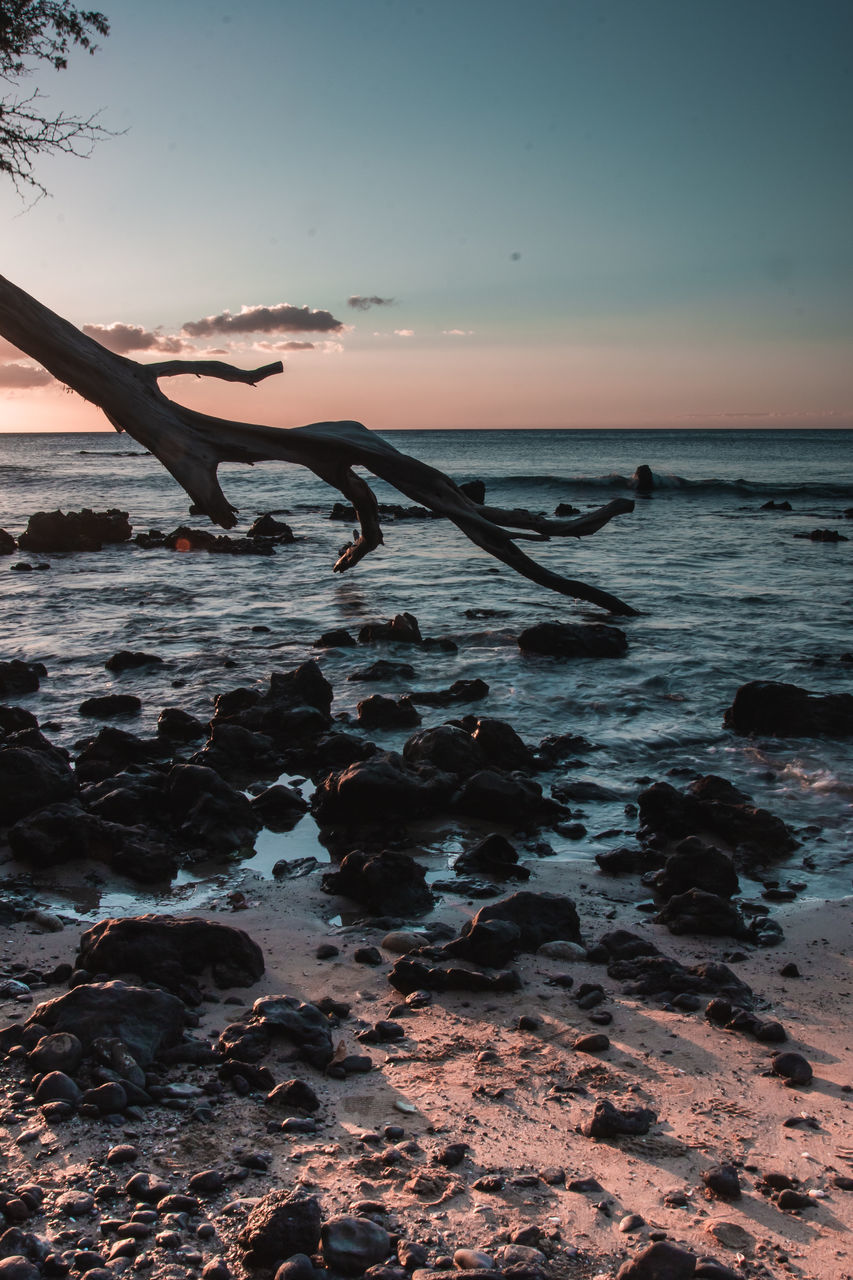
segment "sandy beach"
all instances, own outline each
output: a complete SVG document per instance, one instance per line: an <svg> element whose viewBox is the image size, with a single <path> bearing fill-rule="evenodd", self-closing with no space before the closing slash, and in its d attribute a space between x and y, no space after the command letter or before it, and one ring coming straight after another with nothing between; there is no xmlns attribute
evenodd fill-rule
<svg viewBox="0 0 853 1280"><path fill-rule="evenodd" d="M111 1272L131 1267L157 1277L189 1275L224 1258L234 1275L245 1274L236 1240L254 1203L273 1189L300 1189L320 1198L323 1217L376 1215L392 1236L424 1246L427 1267L442 1269L460 1247L482 1251L494 1268L520 1265L519 1244L539 1250L546 1275L608 1278L655 1240L665 1239L746 1276L838 1280L851 1275L850 1231L853 1220L851 1110L848 941L853 900L805 901L779 910L786 940L776 949L739 948L731 969L756 992L762 1017L777 1019L815 1073L811 1085L791 1088L768 1068L777 1046L713 1025L702 1013L661 1007L653 998L627 997L599 963L523 954L514 966L522 981L516 993L437 992L427 1007L409 1008L386 979L395 955L383 950L379 966L355 961L358 947L380 945L384 931L364 926L331 927L336 901L323 892L316 872L281 884L244 876L233 899L212 902L206 916L246 931L263 949L266 973L248 990L207 991L193 1036L208 1041L261 997L286 994L314 1003L328 997L351 1008L334 1034L335 1043L372 1059L371 1070L336 1079L276 1051L265 1060L277 1083L296 1077L309 1083L319 1100L316 1133L282 1132L282 1113L256 1089L241 1097L228 1090L213 1099L213 1117L202 1123L166 1103L117 1124L77 1116L51 1125L35 1106L20 1057L2 1064L4 1190L37 1183L45 1203L25 1229L106 1255L116 1239L109 1234L134 1206L120 1190L138 1170L158 1175L180 1194L202 1170L224 1175L166 1247L141 1237L137 1254L109 1260ZM687 966L732 954L731 939L677 938L636 911L633 878L606 878L587 869L540 861L528 888L570 895L577 904L586 946L614 928L629 928ZM2 959L5 976L74 962L82 927L69 922L59 933L21 922L5 932ZM593 1139L582 1133L596 1103L605 1098L620 1107L649 1107L658 1116L646 1135ZM582 983L602 983L607 998L590 1012L610 1012L609 1048L593 1053L574 1049L578 1037L602 1030L574 999ZM734 1166L742 1195L731 1201L707 1193L702 1175L717 1165ZM63 986L4 1001L1 1021L22 1020ZM403 1028L403 1037L385 1046L360 1043L355 1035L389 1017ZM57 1201L69 1188L96 1196L91 1213L70 1220ZM172 1067L167 1079L203 1085L215 1069ZM781 1184L802 1193L802 1207L786 1210L776 1202ZM128 1164L113 1168L106 1154L121 1143L137 1150ZM339 954L317 960L322 945L334 944ZM780 969L793 963L801 976L782 978ZM571 990L553 982L568 973L574 980ZM442 917L457 931L460 910ZM465 1143L457 1164L448 1148Z"/></svg>

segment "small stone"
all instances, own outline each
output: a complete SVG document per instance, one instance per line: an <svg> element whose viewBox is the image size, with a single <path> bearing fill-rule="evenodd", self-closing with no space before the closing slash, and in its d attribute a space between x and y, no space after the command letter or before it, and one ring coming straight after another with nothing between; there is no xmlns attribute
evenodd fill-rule
<svg viewBox="0 0 853 1280"><path fill-rule="evenodd" d="M59 1196L56 1203L58 1209L64 1216L74 1218L87 1216L93 1212L95 1207L95 1201L93 1196L86 1192L73 1190L64 1193Z"/></svg>
<svg viewBox="0 0 853 1280"><path fill-rule="evenodd" d="M334 958L340 954L340 948L331 943L322 943L316 948L315 955L318 960L324 960Z"/></svg>
<svg viewBox="0 0 853 1280"><path fill-rule="evenodd" d="M783 1078L793 1086L803 1086L812 1083L813 1073L811 1066L803 1056L794 1052L786 1052L776 1055L773 1059L771 1065L773 1073Z"/></svg>
<svg viewBox="0 0 853 1280"><path fill-rule="evenodd" d="M495 1266L495 1261L490 1255L484 1252L468 1248L460 1248L453 1253L453 1263L456 1268L463 1271L480 1270L492 1270Z"/></svg>
<svg viewBox="0 0 853 1280"><path fill-rule="evenodd" d="M275 1273L275 1280L314 1280L315 1272L314 1264L308 1256L302 1253L298 1253L283 1261Z"/></svg>
<svg viewBox="0 0 853 1280"><path fill-rule="evenodd" d="M813 1202L808 1195L791 1188L787 1188L780 1191L776 1201L779 1208L788 1211L797 1211L810 1206Z"/></svg>
<svg viewBox="0 0 853 1280"><path fill-rule="evenodd" d="M119 1165L132 1162L139 1158L140 1152L138 1148L130 1144L120 1144L108 1150L107 1157L107 1163L111 1165Z"/></svg>
<svg viewBox="0 0 853 1280"><path fill-rule="evenodd" d="M468 1144L463 1142L459 1142L449 1144L443 1148L435 1155L435 1162L449 1168L456 1167L462 1162L468 1149Z"/></svg>
<svg viewBox="0 0 853 1280"><path fill-rule="evenodd" d="M593 1054L605 1051L610 1048L611 1043L608 1036L603 1033L591 1033L580 1037L573 1043L573 1051Z"/></svg>
<svg viewBox="0 0 853 1280"><path fill-rule="evenodd" d="M331 1269L340 1271L347 1275L359 1275L371 1266L384 1260L391 1251L391 1239L386 1230L368 1218L339 1217L328 1220L321 1228L322 1251L324 1260Z"/></svg>
<svg viewBox="0 0 853 1280"><path fill-rule="evenodd" d="M188 1186L191 1193L199 1195L216 1195L225 1188L225 1179L223 1173L217 1169L207 1169L199 1172L191 1176L188 1182Z"/></svg>
<svg viewBox="0 0 853 1280"><path fill-rule="evenodd" d="M707 1198L717 1198L731 1201L741 1199L741 1189L736 1169L731 1164L724 1164L711 1167L702 1173L702 1180L705 1185Z"/></svg>
<svg viewBox="0 0 853 1280"><path fill-rule="evenodd" d="M745 1229L738 1224L719 1219L714 1219L705 1224L704 1231L723 1247L742 1253L747 1254L752 1252L755 1242L753 1236Z"/></svg>
<svg viewBox="0 0 853 1280"><path fill-rule="evenodd" d="M618 1227L619 1231L626 1234L635 1232L645 1225L645 1219L640 1215L636 1213L632 1213L624 1216L619 1222Z"/></svg>
<svg viewBox="0 0 853 1280"><path fill-rule="evenodd" d="M381 965L383 961L382 955L378 948L374 946L357 947L353 954L353 959L358 963L374 967Z"/></svg>

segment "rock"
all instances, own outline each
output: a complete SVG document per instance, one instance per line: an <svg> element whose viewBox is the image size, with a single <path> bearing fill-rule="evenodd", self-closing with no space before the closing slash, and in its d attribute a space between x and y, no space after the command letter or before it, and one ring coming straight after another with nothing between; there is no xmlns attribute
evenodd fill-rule
<svg viewBox="0 0 853 1280"><path fill-rule="evenodd" d="M48 805L21 818L8 832L8 841L17 858L39 868L87 858L98 859L108 857L115 846L116 840L108 825L95 815L87 812L75 801Z"/></svg>
<svg viewBox="0 0 853 1280"><path fill-rule="evenodd" d="M409 695L411 702L417 705L423 705L435 707L445 707L464 702L477 701L487 696L490 687L481 679L460 679L454 682L447 690L435 691L416 691Z"/></svg>
<svg viewBox="0 0 853 1280"><path fill-rule="evenodd" d="M373 643L380 641L393 642L409 645L421 645L423 641L417 619L409 613L403 613L394 617L390 622L382 623L377 622L365 624L360 630L358 640L360 644Z"/></svg>
<svg viewBox="0 0 853 1280"><path fill-rule="evenodd" d="M308 810L308 804L299 791L293 787L278 783L271 786L253 798L251 802L252 810L267 829L279 832L290 831Z"/></svg>
<svg viewBox="0 0 853 1280"><path fill-rule="evenodd" d="M645 1220L640 1214L634 1213L626 1215L619 1220L618 1227L619 1231L624 1234L634 1233L645 1225Z"/></svg>
<svg viewBox="0 0 853 1280"><path fill-rule="evenodd" d="M580 1037L575 1041L572 1047L575 1052L581 1052L593 1054L605 1051L610 1048L610 1041L608 1036L603 1033L591 1033Z"/></svg>
<svg viewBox="0 0 853 1280"><path fill-rule="evenodd" d="M337 772L330 773L318 786L311 801L311 808L319 825L341 824L375 824L430 815L447 794L447 785L439 778L427 777L407 765L394 753L380 753L365 760L360 760Z"/></svg>
<svg viewBox="0 0 853 1280"><path fill-rule="evenodd" d="M259 980L264 972L264 960L260 947L243 931L224 924L195 917L182 918L151 914L140 916L102 920L82 935L76 965L93 973L119 974L132 973L175 991L184 987L187 975L197 976L209 968L217 985L245 987Z"/></svg>
<svg viewBox="0 0 853 1280"><path fill-rule="evenodd" d="M405 916L422 913L433 905L433 897L426 884L426 869L408 855L398 851L387 851L376 854L354 851L345 856L338 871L324 874L322 884L325 891L351 898L365 906L371 914Z"/></svg>
<svg viewBox="0 0 853 1280"><path fill-rule="evenodd" d="M737 1171L732 1165L727 1164L713 1166L702 1172L702 1180L706 1189L706 1197L710 1199L715 1198L731 1201L741 1199L741 1189Z"/></svg>
<svg viewBox="0 0 853 1280"><path fill-rule="evenodd" d="M83 1047L78 1037L69 1031L42 1036L26 1056L30 1065L38 1073L47 1073L57 1071L73 1075L81 1063L83 1055Z"/></svg>
<svg viewBox="0 0 853 1280"><path fill-rule="evenodd" d="M72 1190L57 1196L56 1206L64 1216L73 1218L87 1216L94 1212L95 1206L95 1199L89 1192Z"/></svg>
<svg viewBox="0 0 853 1280"><path fill-rule="evenodd" d="M783 1078L793 1086L802 1086L809 1085L813 1078L813 1070L807 1060L800 1054L793 1052L785 1052L775 1055L771 1064L773 1073Z"/></svg>
<svg viewBox="0 0 853 1280"><path fill-rule="evenodd" d="M237 1237L244 1265L250 1268L274 1268L284 1260L301 1253L312 1256L320 1240L321 1218L320 1204L317 1198L275 1189L260 1200L250 1212L246 1224Z"/></svg>
<svg viewBox="0 0 853 1280"><path fill-rule="evenodd" d="M316 1273L313 1262L307 1255L298 1253L285 1260L277 1269L274 1280L315 1280Z"/></svg>
<svg viewBox="0 0 853 1280"><path fill-rule="evenodd" d="M486 491L486 487L485 482L480 479L473 479L459 484L460 490L474 503L478 505L483 505L485 501Z"/></svg>
<svg viewBox="0 0 853 1280"><path fill-rule="evenodd" d="M467 778L482 770L487 765L487 757L481 745L477 743L471 735L458 726L440 725L417 733L408 739L403 749L403 760L410 765L428 764L460 779Z"/></svg>
<svg viewBox="0 0 853 1280"><path fill-rule="evenodd" d="M114 672L120 672L145 666L162 665L163 660L160 656L138 651L120 650L107 659L104 665L107 670Z"/></svg>
<svg viewBox="0 0 853 1280"><path fill-rule="evenodd" d="M105 726L87 743L76 759L76 775L80 783L92 783L114 777L117 773L131 765L140 764L153 759L162 752L162 744L155 741L147 742L134 735L114 726Z"/></svg>
<svg viewBox="0 0 853 1280"><path fill-rule="evenodd" d="M488 974L478 970L451 965L431 966L422 960L409 957L401 957L394 964L388 975L389 984L404 995L423 990L430 991L460 990L479 991L510 992L520 990L521 980L516 972L509 970Z"/></svg>
<svg viewBox="0 0 853 1280"><path fill-rule="evenodd" d="M119 716L132 716L140 714L142 705L140 700L137 696L128 694L109 694L84 700L78 707L79 714L85 717L100 718L109 718Z"/></svg>
<svg viewBox="0 0 853 1280"><path fill-rule="evenodd" d="M131 986L119 981L79 984L66 993L38 1006L26 1023L38 1024L50 1031L72 1030L87 1050L96 1039L107 1036L120 1039L140 1065L145 1066L155 1058L160 1049L175 1045L182 1039L185 1023L184 1004L174 996L160 990Z"/></svg>
<svg viewBox="0 0 853 1280"><path fill-rule="evenodd" d="M47 668L41 663L37 662L29 663L16 658L10 661L0 662L0 696L18 695L38 691L40 684L40 678L47 676Z"/></svg>
<svg viewBox="0 0 853 1280"><path fill-rule="evenodd" d="M534 952L545 942L563 940L581 943L579 916L571 899L564 895L532 892L524 890L480 908L471 922L462 927L462 936L467 935L475 925L495 920L509 921L520 930L520 949L527 952Z"/></svg>
<svg viewBox="0 0 853 1280"><path fill-rule="evenodd" d="M494 1269L496 1261L489 1255L482 1251L466 1248L460 1248L453 1253L453 1264L460 1271L486 1271Z"/></svg>
<svg viewBox="0 0 853 1280"><path fill-rule="evenodd" d="M751 1254L755 1245L755 1239L747 1230L738 1224L720 1219L713 1219L705 1224L704 1230L715 1242L724 1247L745 1254Z"/></svg>
<svg viewBox="0 0 853 1280"><path fill-rule="evenodd" d="M392 930L383 937L380 944L381 948L394 954L405 955L420 948L425 943L425 936L414 931L402 930Z"/></svg>
<svg viewBox="0 0 853 1280"><path fill-rule="evenodd" d="M17 548L17 544L13 536L7 530L0 528L0 555L6 555L13 554Z"/></svg>
<svg viewBox="0 0 853 1280"><path fill-rule="evenodd" d="M310 1085L301 1080L292 1079L278 1085L267 1094L266 1102L271 1105L288 1110L315 1112L320 1108L320 1101L317 1095Z"/></svg>
<svg viewBox="0 0 853 1280"><path fill-rule="evenodd" d="M169 1193L171 1189L168 1183L157 1175L147 1171L140 1171L130 1177L124 1189L126 1195L134 1200L139 1200L149 1203L158 1203Z"/></svg>
<svg viewBox="0 0 853 1280"><path fill-rule="evenodd" d="M346 677L348 681L378 682L397 679L404 680L414 679L416 674L414 667L407 663L394 662L386 659L380 659L366 667L351 673Z"/></svg>
<svg viewBox="0 0 853 1280"><path fill-rule="evenodd" d="M740 912L732 903L716 894L693 888L681 894L672 897L654 919L659 923L665 924L673 934L725 936L746 939L750 937L750 932Z"/></svg>
<svg viewBox="0 0 853 1280"><path fill-rule="evenodd" d="M43 1075L35 1091L35 1098L38 1104L49 1102L67 1102L76 1106L81 1096L81 1091L73 1079L63 1072L55 1070Z"/></svg>
<svg viewBox="0 0 853 1280"><path fill-rule="evenodd" d="M468 930L459 937L448 942L441 949L442 955L456 957L493 968L504 966L521 950L521 932L518 926L511 921L498 919L472 922Z"/></svg>
<svg viewBox="0 0 853 1280"><path fill-rule="evenodd" d="M777 1205L782 1209L786 1211L798 1211L813 1206L815 1202L806 1194L791 1188L787 1188L780 1191L776 1201Z"/></svg>
<svg viewBox="0 0 853 1280"><path fill-rule="evenodd" d="M527 777L520 771L506 773L493 769L486 769L466 779L452 798L452 808L467 816L521 826L537 821L544 814L546 807L540 785Z"/></svg>
<svg viewBox="0 0 853 1280"><path fill-rule="evenodd" d="M391 1239L387 1231L369 1218L335 1217L324 1223L321 1230L321 1237L323 1258L328 1267L347 1275L360 1275L369 1267L384 1260L391 1251Z"/></svg>
<svg viewBox="0 0 853 1280"><path fill-rule="evenodd" d="M739 892L739 880L732 860L729 855L694 837L688 837L680 842L660 870L650 876L643 882L649 884L665 898L671 898L692 889L698 889L728 899Z"/></svg>
<svg viewBox="0 0 853 1280"><path fill-rule="evenodd" d="M159 714L157 724L157 731L159 736L173 742L190 742L203 737L206 732L204 725L195 717L176 707L166 707Z"/></svg>
<svg viewBox="0 0 853 1280"><path fill-rule="evenodd" d="M511 725L506 722L492 718L478 718L474 727L471 736L474 743L482 752L488 762L499 769L507 771L514 770L529 771L535 766L534 753L523 741Z"/></svg>
<svg viewBox="0 0 853 1280"><path fill-rule="evenodd" d="M20 549L37 552L100 551L104 544L120 543L130 539L132 530L128 520L128 513L112 509L105 512L94 512L88 508L78 512L39 512L29 517L27 528L18 540Z"/></svg>
<svg viewBox="0 0 853 1280"><path fill-rule="evenodd" d="M290 544L296 540L292 529L287 523L277 520L271 513L265 513L255 519L247 532L247 537L251 539L256 538L271 538L280 544Z"/></svg>
<svg viewBox="0 0 853 1280"><path fill-rule="evenodd" d="M252 848L261 824L246 796L232 787L212 769L195 764L175 764L168 774L166 788L173 821L191 847L204 847L222 855Z"/></svg>
<svg viewBox="0 0 853 1280"><path fill-rule="evenodd" d="M38 1266L21 1255L7 1255L0 1260L0 1280L41 1280L42 1272Z"/></svg>
<svg viewBox="0 0 853 1280"><path fill-rule="evenodd" d="M537 949L536 954L552 959L563 960L582 961L586 960L586 949L579 943L559 939L543 943Z"/></svg>
<svg viewBox="0 0 853 1280"><path fill-rule="evenodd" d="M407 695L396 700L375 694L357 703L358 721L359 727L367 731L386 729L390 730L410 728L421 724L421 718L412 701Z"/></svg>
<svg viewBox="0 0 853 1280"><path fill-rule="evenodd" d="M528 879L530 875L529 869L519 865L517 851L507 838L495 832L486 836L456 858L454 868L455 874L484 874L500 879Z"/></svg>
<svg viewBox="0 0 853 1280"><path fill-rule="evenodd" d="M696 1258L694 1254L668 1241L657 1241L650 1245L634 1258L623 1263L616 1275L616 1280L692 1280L695 1274Z"/></svg>
<svg viewBox="0 0 853 1280"><path fill-rule="evenodd" d="M76 793L77 783L73 772L64 760L46 752L23 747L7 747L0 750L0 793L4 796L3 821L11 824L36 811L70 798Z"/></svg>
<svg viewBox="0 0 853 1280"><path fill-rule="evenodd" d="M583 658L611 658L624 656L628 647L626 634L618 628L601 624L581 624L561 622L543 622L525 629L518 637L518 643L521 653L543 655L564 659Z"/></svg>
<svg viewBox="0 0 853 1280"><path fill-rule="evenodd" d="M296 997L280 995L262 997L253 1004L251 1028L263 1033L266 1038L286 1038L297 1046L301 1058L322 1070L328 1065L333 1056L332 1035L332 1025L329 1019L316 1005L300 1001ZM220 1041L226 1056L240 1056L228 1053L227 1038L223 1044L224 1031Z"/></svg>
<svg viewBox="0 0 853 1280"><path fill-rule="evenodd" d="M796 849L799 843L784 823L766 810L755 807L749 797L726 780L715 775L708 775L692 782L683 794L667 783L657 783L642 792L638 798L641 838L646 839L651 835L667 840L677 840L703 832L710 832L738 851L740 855L760 860L778 858Z"/></svg>
<svg viewBox="0 0 853 1280"><path fill-rule="evenodd" d="M602 1099L596 1102L593 1114L583 1127L584 1136L595 1138L608 1138L624 1135L642 1135L648 1133L651 1126L658 1118L652 1110L645 1108L635 1108L619 1109L607 1099Z"/></svg>
<svg viewBox="0 0 853 1280"><path fill-rule="evenodd" d="M791 684L772 681L751 681L739 688L731 706L725 713L724 725L739 734L756 734L784 737L816 736L845 737L853 736L853 694L843 693L819 695Z"/></svg>

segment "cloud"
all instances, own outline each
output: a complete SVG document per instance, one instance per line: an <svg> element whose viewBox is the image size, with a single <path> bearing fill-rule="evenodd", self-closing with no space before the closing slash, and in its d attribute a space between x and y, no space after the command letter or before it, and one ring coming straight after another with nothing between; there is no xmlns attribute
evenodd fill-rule
<svg viewBox="0 0 853 1280"><path fill-rule="evenodd" d="M414 336L414 330L408 329L398 329L393 331L396 336L405 338L409 338Z"/></svg>
<svg viewBox="0 0 853 1280"><path fill-rule="evenodd" d="M187 345L181 338L162 334L158 331L148 331L139 326L117 322L109 325L91 324L83 325L83 332L114 353L123 354L132 351L152 350L172 354L177 354L187 349Z"/></svg>
<svg viewBox="0 0 853 1280"><path fill-rule="evenodd" d="M361 311L366 311L375 306L387 306L394 305L396 300L393 298L385 298L375 295L367 296L357 295L353 295L348 298L348 306Z"/></svg>
<svg viewBox="0 0 853 1280"><path fill-rule="evenodd" d="M182 326L183 332L193 337L204 337L215 333L236 334L291 332L341 332L345 326L326 310L311 310L307 306L298 307L283 303L270 306L243 306L238 314L234 315L227 310L216 316L208 316L196 321L188 321Z"/></svg>
<svg viewBox="0 0 853 1280"><path fill-rule="evenodd" d="M457 328L452 328L454 329L442 330L442 334L446 336L471 336L476 331L470 330L465 330Z"/></svg>
<svg viewBox="0 0 853 1280"><path fill-rule="evenodd" d="M259 342L256 345L259 349L267 351L294 351L315 350L317 345L313 342L307 341L288 340L279 343Z"/></svg>
<svg viewBox="0 0 853 1280"><path fill-rule="evenodd" d="M48 385L54 381L52 377L46 370L21 363L10 363L0 365L0 388L11 389L18 389L31 388Z"/></svg>

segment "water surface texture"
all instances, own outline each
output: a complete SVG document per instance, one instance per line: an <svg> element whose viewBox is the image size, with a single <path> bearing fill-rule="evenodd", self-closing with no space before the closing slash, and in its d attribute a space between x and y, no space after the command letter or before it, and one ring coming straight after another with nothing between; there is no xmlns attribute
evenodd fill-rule
<svg viewBox="0 0 853 1280"><path fill-rule="evenodd" d="M140 694L144 713L123 726L149 733L166 704L206 717L215 695L316 657L335 690L334 712L351 712L367 693L446 688L455 679L481 677L490 685L489 697L469 710L508 720L533 745L549 733L579 733L597 746L570 774L612 787L619 800L585 807L586 838L551 840L559 857L582 858L630 838L634 823L623 811L647 780L685 781L691 770L723 774L797 828L820 827L778 875L801 879L803 853L810 859L815 892L850 893L853 744L819 740L757 741L736 738L722 728L722 716L740 683L757 678L791 681L818 692L850 690L853 604L852 540L835 544L796 539L793 534L831 527L853 539L853 522L843 515L853 504L853 439L843 431L577 431L387 432L391 442L461 481L481 478L491 504L552 512L559 502L585 509L633 492L628 482L638 464L652 467L655 491L593 537L521 545L556 571L602 586L641 610L637 618L619 619L532 585L484 554L445 520L385 521L385 545L344 576L331 568L351 528L327 517L338 495L301 468L275 463L219 468L225 494L240 509L239 535L261 512L274 511L291 525L298 540L266 559L140 549L128 544L91 554L17 555L0 559L0 657L43 661L50 673L38 693L17 700L37 713L51 738L69 747L94 728L76 712L82 698L115 690ZM18 535L34 511L122 508L137 532L210 523L188 515L188 499L160 464L125 435L0 435L0 525ZM523 627L548 619L612 621L629 635L628 656L615 660L562 662L521 656L515 638ZM389 618L405 610L417 615L424 636L450 636L457 653L394 651L392 646L316 651L312 642L325 631ZM412 661L417 679L379 686L346 682L347 674L380 656ZM111 676L103 662L122 648L147 650L164 658L165 667ZM305 823L275 840L277 857L306 849ZM20 559L51 564L47 572L11 572ZM449 712L422 707L425 726L448 719ZM376 741L398 750L405 735L377 734ZM377 482L380 502L408 501ZM770 500L791 502L792 512L760 509Z"/></svg>

